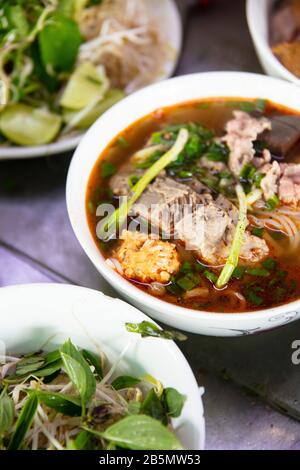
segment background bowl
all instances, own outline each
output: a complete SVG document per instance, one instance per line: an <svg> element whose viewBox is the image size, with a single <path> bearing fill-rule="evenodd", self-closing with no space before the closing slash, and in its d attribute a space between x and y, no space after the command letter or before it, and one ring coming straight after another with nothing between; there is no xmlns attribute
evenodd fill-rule
<svg viewBox="0 0 300 470"><path fill-rule="evenodd" d="M98 344L111 362L117 358L127 345L131 344L120 364L120 368L125 374L139 376L149 373L167 386L174 387L186 396L186 400L181 417L173 420L175 431L186 449L203 449L204 445L205 431L201 395L191 369L177 346L171 341L154 338L142 338L138 335L125 331L125 322L139 322L150 319L133 307L120 300L108 297L101 293L86 288L56 284L33 284L24 286L15 286L0 289L0 301L2 312L0 319L0 354L6 353L23 354L40 350L53 350L65 340L69 338L78 346L96 352Z"/></svg>
<svg viewBox="0 0 300 470"><path fill-rule="evenodd" d="M300 112L300 88L284 81L260 75L234 72L217 72L211 73L195 74L174 78L146 88L132 95L116 105L101 117L90 129L75 152L69 171L66 191L68 211L72 226L81 245L99 272L129 301L156 319L180 329L192 332L215 336L239 336L270 329L294 320L300 316L300 301L269 309L250 313L236 314L220 314L191 310L165 302L142 291L120 276L107 265L92 236L88 225L85 207L86 189L91 172L101 153L112 140L117 135L137 120L159 108L201 98L222 97L264 98L295 109Z"/></svg>
<svg viewBox="0 0 300 470"><path fill-rule="evenodd" d="M286 68L280 62L273 53L269 44L269 16L272 5L275 3L275 0L247 0L247 5L246 9L247 13L247 19L249 28L257 54L263 68L266 72L269 75L285 79L299 86L300 86L300 80Z"/></svg>
<svg viewBox="0 0 300 470"><path fill-rule="evenodd" d="M178 9L174 0L151 0L150 6L159 28L163 31L166 40L174 54L172 57L168 58L162 66L162 70L156 81L162 80L172 76L177 65L182 45L182 25L180 15ZM62 137L55 142L45 145L41 145L32 147L12 146L0 146L0 160L15 159L24 159L36 157L44 157L55 154L58 154L72 150L76 148L85 133L79 132L75 135ZM168 27L164 28L167 23Z"/></svg>

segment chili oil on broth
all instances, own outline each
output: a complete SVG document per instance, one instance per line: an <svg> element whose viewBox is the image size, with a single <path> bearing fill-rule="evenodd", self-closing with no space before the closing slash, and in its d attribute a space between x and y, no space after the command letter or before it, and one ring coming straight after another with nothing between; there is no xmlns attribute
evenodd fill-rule
<svg viewBox="0 0 300 470"><path fill-rule="evenodd" d="M233 116L233 110L236 110L235 103L248 103L256 100L236 98L213 98L184 103L175 106L159 109L134 123L115 137L102 153L93 168L88 183L86 195L86 210L89 227L94 240L105 259L109 259L120 241L116 240L105 243L98 239L96 233L96 228L100 218L94 215L99 204L107 202L113 203L117 208L118 198L112 196L109 186L110 176L103 177L101 170L104 162L109 162L118 170L135 152L144 147L151 134L161 130L164 126L188 123L196 123L214 131L217 136L221 136L224 131L225 124ZM276 269L271 270L271 279L267 277L244 274L242 279L232 279L227 287L221 290L216 289L212 281L203 275L204 271L211 269L215 272L212 266L205 266L189 251L185 250L178 241L170 240L176 244L179 254L181 266L187 262L200 267L201 286L208 289L209 295L204 299L190 299L168 292L158 297L162 300L184 307L202 311L226 313L240 313L259 310L284 304L300 298L300 250L290 255L287 249L288 241L286 236L271 227L262 234L271 250L269 256L276 264ZM277 114L300 115L294 111L267 101L262 115L268 117ZM263 301L257 304L245 299L250 288L259 299L261 287L264 289ZM300 145L293 150L287 161L300 162ZM133 279L129 279L135 286L149 294L149 284L144 284ZM289 286L286 292L281 291L281 296L274 293L280 282ZM256 226L249 217L251 230ZM289 288L293 284L293 289Z"/></svg>

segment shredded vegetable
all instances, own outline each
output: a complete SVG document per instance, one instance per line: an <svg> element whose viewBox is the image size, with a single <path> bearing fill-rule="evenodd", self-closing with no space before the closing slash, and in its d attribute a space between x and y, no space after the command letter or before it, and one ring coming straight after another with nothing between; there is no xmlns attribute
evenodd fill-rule
<svg viewBox="0 0 300 470"><path fill-rule="evenodd" d="M238 264L239 255L247 225L247 201L246 196L243 189L241 185L237 185L236 190L239 202L239 219L236 228L229 256L224 267L221 272L216 284L216 287L220 289L227 285L234 271Z"/></svg>

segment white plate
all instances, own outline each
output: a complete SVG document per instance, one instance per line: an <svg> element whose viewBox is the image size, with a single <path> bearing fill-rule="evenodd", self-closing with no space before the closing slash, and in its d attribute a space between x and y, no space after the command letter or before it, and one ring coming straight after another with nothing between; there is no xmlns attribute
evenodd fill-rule
<svg viewBox="0 0 300 470"><path fill-rule="evenodd" d="M151 6L160 25L159 27L165 34L166 41L174 51L174 56L171 60L167 60L163 67L163 74L155 81L159 81L168 78L173 75L177 64L182 45L182 24L180 15L178 9L174 0L151 0ZM0 146L0 160L15 159L23 159L37 157L43 157L72 150L78 145L84 133L71 137L67 137L52 143L45 145L30 147L10 146L6 147Z"/></svg>
<svg viewBox="0 0 300 470"><path fill-rule="evenodd" d="M173 421L175 431L186 449L203 449L205 432L202 401L196 381L186 360L177 346L171 341L154 338L143 338L139 335L127 332L124 326L125 322L139 322L150 319L135 308L120 300L110 298L99 292L85 288L60 284L34 284L0 288L1 315L0 320L0 354L23 354L42 349L47 351L52 350L69 338L78 346L96 352L98 344L111 362L117 358L127 345L129 346L120 364L121 373L139 376L148 373L160 380L165 386L174 387L187 397L181 416Z"/></svg>

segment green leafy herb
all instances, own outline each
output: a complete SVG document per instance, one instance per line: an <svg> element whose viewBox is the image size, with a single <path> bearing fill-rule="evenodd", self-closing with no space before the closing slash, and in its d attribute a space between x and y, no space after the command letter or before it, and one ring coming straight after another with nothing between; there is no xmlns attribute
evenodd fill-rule
<svg viewBox="0 0 300 470"><path fill-rule="evenodd" d="M38 391L36 392L39 402L43 403L50 408L55 410L68 416L80 416L82 413L81 401L80 398L66 394L50 392Z"/></svg>
<svg viewBox="0 0 300 470"><path fill-rule="evenodd" d="M90 365L94 367L95 371L94 373L100 381L103 377L103 371L101 361L102 360L89 351L84 349L81 351L84 358L88 363Z"/></svg>
<svg viewBox="0 0 300 470"><path fill-rule="evenodd" d="M28 356L30 357L25 357L19 361L17 362L16 369L16 375L27 375L39 369L43 366L45 361L44 357L40 356Z"/></svg>
<svg viewBox="0 0 300 470"><path fill-rule="evenodd" d="M6 389L3 389L3 390L0 396L0 437L6 432L9 430L13 423L15 410L14 403L12 399L8 396Z"/></svg>
<svg viewBox="0 0 300 470"><path fill-rule="evenodd" d="M144 401L141 407L141 414L144 414L150 416L155 419L162 422L165 426L166 425L168 421L164 407L161 401L158 397L154 389L152 388L148 393L146 396Z"/></svg>
<svg viewBox="0 0 300 470"><path fill-rule="evenodd" d="M81 37L79 28L76 22L60 13L54 13L45 26L39 34L39 45L42 62L48 74L51 75L58 72L70 71L75 63L78 53L79 47L81 43Z"/></svg>
<svg viewBox="0 0 300 470"><path fill-rule="evenodd" d="M142 337L153 337L180 341L184 341L188 338L180 332L172 330L163 330L159 328L159 327L152 323L147 321L144 321L140 323L126 323L126 328L129 332L141 334Z"/></svg>
<svg viewBox="0 0 300 470"><path fill-rule="evenodd" d="M168 416L175 418L180 416L184 405L185 399L186 398L175 389L173 388L166 388L163 392L162 400Z"/></svg>
<svg viewBox="0 0 300 470"><path fill-rule="evenodd" d="M118 376L111 384L111 386L116 390L121 390L123 389L135 387L140 381L140 379L134 377L128 376Z"/></svg>
<svg viewBox="0 0 300 470"><path fill-rule="evenodd" d="M36 393L31 393L27 399L17 420L15 430L12 436L8 446L8 450L18 450L21 446L24 439L27 433L30 428L36 412L38 405L38 399Z"/></svg>
<svg viewBox="0 0 300 470"><path fill-rule="evenodd" d="M64 367L72 382L77 389L84 403L89 402L95 392L96 386L96 381L94 376L87 362L83 356L73 344L68 340L60 347L60 352Z"/></svg>
<svg viewBox="0 0 300 470"><path fill-rule="evenodd" d="M158 421L146 415L132 415L123 419L109 427L102 433L95 433L94 431L90 431L97 435L97 434L103 438L114 443L120 447L133 450L182 450L182 447L176 436Z"/></svg>

